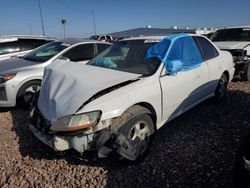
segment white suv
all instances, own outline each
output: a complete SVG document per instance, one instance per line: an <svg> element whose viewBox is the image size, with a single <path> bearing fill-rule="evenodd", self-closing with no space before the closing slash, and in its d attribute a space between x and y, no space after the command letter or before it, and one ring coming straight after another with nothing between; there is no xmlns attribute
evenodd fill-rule
<svg viewBox="0 0 250 188"><path fill-rule="evenodd" d="M0 39L0 61L3 60L11 58L11 57L15 57L24 55L34 49L42 45L52 41L56 39L40 36L30 36L14 35L12 36L1 36Z"/></svg>

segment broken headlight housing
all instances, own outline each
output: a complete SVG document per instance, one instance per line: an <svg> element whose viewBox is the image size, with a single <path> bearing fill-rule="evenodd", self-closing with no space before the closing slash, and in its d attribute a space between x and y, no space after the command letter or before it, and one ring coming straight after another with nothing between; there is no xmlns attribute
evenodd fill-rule
<svg viewBox="0 0 250 188"><path fill-rule="evenodd" d="M70 132L74 131L78 131L80 130L89 128L96 125L97 124L99 120L101 115L101 111L92 111L94 112L90 112L81 114L77 114L63 117L59 119L53 123L52 124L50 128L53 131L59 132L70 131Z"/></svg>
<svg viewBox="0 0 250 188"><path fill-rule="evenodd" d="M0 83L4 83L9 80L15 77L16 75L16 73L11 73L13 74L8 74L0 75Z"/></svg>

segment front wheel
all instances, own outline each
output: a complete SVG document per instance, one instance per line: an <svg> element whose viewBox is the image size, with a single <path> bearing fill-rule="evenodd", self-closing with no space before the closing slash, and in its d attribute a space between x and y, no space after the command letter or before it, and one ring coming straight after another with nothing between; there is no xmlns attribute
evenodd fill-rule
<svg viewBox="0 0 250 188"><path fill-rule="evenodd" d="M220 101L223 100L226 94L228 82L227 76L224 74L223 73L219 81L219 82L215 91L215 95L214 98L216 101Z"/></svg>
<svg viewBox="0 0 250 188"><path fill-rule="evenodd" d="M148 149L152 134L154 133L154 124L152 118L149 114L145 113L141 113L137 112L127 119L125 122L118 131L119 136L118 137L117 141L119 146L117 152L123 157L129 160L134 161L140 159L145 156L147 149Z"/></svg>

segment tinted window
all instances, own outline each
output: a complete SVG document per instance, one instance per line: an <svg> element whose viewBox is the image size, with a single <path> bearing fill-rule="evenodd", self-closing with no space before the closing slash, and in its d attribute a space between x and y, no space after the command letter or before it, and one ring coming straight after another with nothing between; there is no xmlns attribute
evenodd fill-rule
<svg viewBox="0 0 250 188"><path fill-rule="evenodd" d="M97 43L97 47L98 53L100 53L110 46L109 44L101 44Z"/></svg>
<svg viewBox="0 0 250 188"><path fill-rule="evenodd" d="M235 28L231 29L225 29L216 31L210 38L211 40L215 42L218 41L250 41L250 28L244 28L246 29L240 28Z"/></svg>
<svg viewBox="0 0 250 188"><path fill-rule="evenodd" d="M110 36L106 36L107 39L110 40L111 40L111 37Z"/></svg>
<svg viewBox="0 0 250 188"><path fill-rule="evenodd" d="M199 46L202 52L204 60L207 60L217 57L219 54L215 47L206 39L202 37L193 37L197 40L196 42Z"/></svg>
<svg viewBox="0 0 250 188"><path fill-rule="evenodd" d="M34 49L40 46L49 42L52 42L50 41L42 40L36 39L38 40L34 39L19 39L20 44L22 51Z"/></svg>
<svg viewBox="0 0 250 188"><path fill-rule="evenodd" d="M56 42L51 42L41 46L41 47L38 48L25 55L23 58L30 61L39 62L44 62L48 60L63 50L69 46L71 45L69 44L68 44L60 42L54 41Z"/></svg>
<svg viewBox="0 0 250 188"><path fill-rule="evenodd" d="M63 56L71 60L72 61L80 61L92 59L94 56L94 45L92 44L82 44L84 45L80 45L73 48L64 54Z"/></svg>
<svg viewBox="0 0 250 188"><path fill-rule="evenodd" d="M12 42L8 42L0 43L0 55L7 54L8 54L21 51L19 46L18 41L14 41Z"/></svg>

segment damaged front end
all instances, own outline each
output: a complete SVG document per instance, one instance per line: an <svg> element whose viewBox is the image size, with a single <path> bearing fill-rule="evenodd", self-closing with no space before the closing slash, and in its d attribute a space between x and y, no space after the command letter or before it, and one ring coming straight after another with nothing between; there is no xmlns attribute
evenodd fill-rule
<svg viewBox="0 0 250 188"><path fill-rule="evenodd" d="M47 145L56 151L64 151L70 149L74 149L80 153L84 153L83 152L92 148L92 144L94 139L94 135L91 130L91 127L93 124L82 125L77 127L71 126L70 128L70 122L73 126L74 121L78 121L76 120L72 119L73 115L70 120L63 118L51 124L49 121L44 118L37 108L33 108L30 114L30 123L29 127L33 134L40 140L45 144ZM58 127L58 123L64 123L64 127L62 126ZM68 126L65 125L68 123Z"/></svg>
<svg viewBox="0 0 250 188"><path fill-rule="evenodd" d="M235 76L242 77L240 76L246 74L248 66L248 63L250 63L250 58L247 54L247 50L241 49L227 49L226 51L230 52L233 57L233 58L235 65Z"/></svg>
<svg viewBox="0 0 250 188"><path fill-rule="evenodd" d="M98 112L93 112L98 114L98 118L91 118L96 123L87 122L89 123L84 125L78 126L71 126L76 125L77 121L81 121L82 125L86 121L83 116L80 115L63 117L53 123L51 123L43 117L43 115L39 112L38 108L33 108L30 114L30 123L29 127L32 133L41 141L48 146L56 151L63 151L73 149L82 154L83 153L88 150L96 150L99 158L104 158L109 156L112 152L116 152L124 158L128 159L133 161L137 159L139 155L138 151L141 151L138 149L143 147L142 145L147 143L142 142L139 137L138 137L133 140L129 139L118 130L124 125L121 121L118 125L116 122L116 118L99 122L100 113L99 115Z"/></svg>

